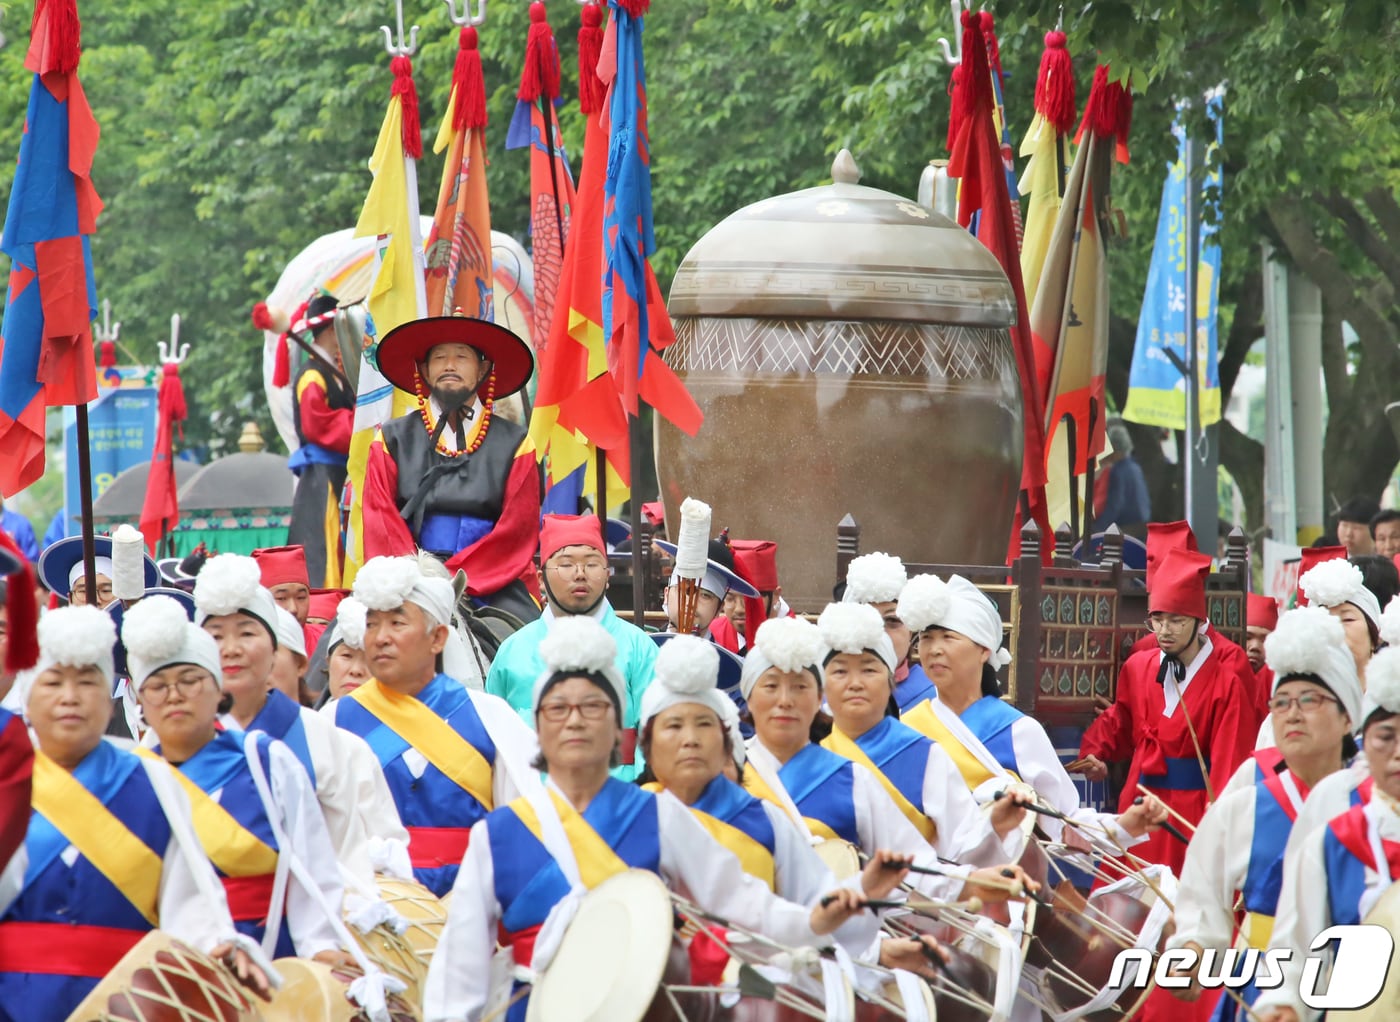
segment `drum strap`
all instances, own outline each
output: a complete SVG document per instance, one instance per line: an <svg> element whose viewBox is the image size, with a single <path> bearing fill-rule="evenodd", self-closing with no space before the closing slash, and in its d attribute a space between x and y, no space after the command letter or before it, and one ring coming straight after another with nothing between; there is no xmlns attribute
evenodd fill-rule
<svg viewBox="0 0 1400 1022"><path fill-rule="evenodd" d="M178 769L171 771L189 799L196 832L207 855L220 872L231 877L257 876L274 873L277 867L278 853L245 827L224 807ZM149 749L138 749L137 754L154 761L161 760Z"/></svg>
<svg viewBox="0 0 1400 1022"><path fill-rule="evenodd" d="M158 903L163 861L77 779L40 751L35 750L32 807L70 841L153 926L158 925Z"/></svg>
<svg viewBox="0 0 1400 1022"><path fill-rule="evenodd" d="M870 758L857 742L848 737L838 728L833 728L832 732L821 744L828 749L864 767L872 773L892 799L900 811L931 845L937 841L937 825L907 798L881 769Z"/></svg>
<svg viewBox="0 0 1400 1022"><path fill-rule="evenodd" d="M372 681L356 690L351 696L386 726L420 753L435 767L489 810L494 808L492 796L492 766L475 746L461 735L444 719L413 697L402 695Z"/></svg>

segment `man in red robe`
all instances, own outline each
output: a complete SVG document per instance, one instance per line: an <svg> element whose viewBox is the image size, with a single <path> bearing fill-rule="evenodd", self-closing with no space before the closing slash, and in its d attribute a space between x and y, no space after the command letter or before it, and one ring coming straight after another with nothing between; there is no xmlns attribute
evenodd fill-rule
<svg viewBox="0 0 1400 1022"><path fill-rule="evenodd" d="M363 497L364 557L406 555L420 548L442 559L451 573L461 568L467 575L467 593L479 603L489 604L527 621L540 616L533 559L538 540L541 493L533 447L523 426L494 416L494 402L524 388L533 372L533 354L522 339L494 323L458 316L414 320L393 330L378 344L377 357L380 370L396 387L418 396L418 409L383 425L370 447Z"/></svg>
<svg viewBox="0 0 1400 1022"><path fill-rule="evenodd" d="M1254 671L1258 691L1263 693L1264 704L1260 709L1262 714L1267 712L1267 700L1272 693L1273 673L1264 660L1264 641L1277 626L1279 611L1278 603L1272 596L1250 593L1247 597L1246 619L1247 629L1246 651L1250 664Z"/></svg>
<svg viewBox="0 0 1400 1022"><path fill-rule="evenodd" d="M1194 825L1254 745L1256 725L1249 692L1207 634L1205 584L1211 561L1205 555L1172 548L1157 566L1149 596L1149 620L1159 648L1133 654L1120 671L1115 702L1086 730L1077 767L1092 781L1106 777L1106 761L1132 760L1120 800L1120 812L1131 806L1141 783ZM1166 865L1179 874L1185 855L1185 846L1162 830L1132 849L1134 856Z"/></svg>

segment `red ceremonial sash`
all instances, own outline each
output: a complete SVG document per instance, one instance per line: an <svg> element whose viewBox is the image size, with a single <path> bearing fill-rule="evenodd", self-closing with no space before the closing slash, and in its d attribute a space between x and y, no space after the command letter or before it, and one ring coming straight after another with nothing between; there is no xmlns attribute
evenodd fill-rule
<svg viewBox="0 0 1400 1022"><path fill-rule="evenodd" d="M251 876L231 877L220 877L224 887L231 916L235 921L265 924L268 918L273 892L275 875L270 873Z"/></svg>
<svg viewBox="0 0 1400 1022"><path fill-rule="evenodd" d="M416 869L428 869L461 864L469 843L470 828L460 827L406 827L409 834L409 854L411 865Z"/></svg>
<svg viewBox="0 0 1400 1022"><path fill-rule="evenodd" d="M118 963L145 935L144 931L84 925L71 925L58 923L0 922L0 968L8 972L100 978L108 974Z"/></svg>

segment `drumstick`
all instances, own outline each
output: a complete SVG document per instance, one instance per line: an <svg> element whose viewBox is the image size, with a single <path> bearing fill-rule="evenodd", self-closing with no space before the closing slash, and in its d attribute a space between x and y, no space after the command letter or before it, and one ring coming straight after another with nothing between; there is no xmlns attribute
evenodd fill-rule
<svg viewBox="0 0 1400 1022"><path fill-rule="evenodd" d="M1196 828L1195 824L1188 820L1168 804L1163 802L1168 814L1189 829L1193 835ZM1137 787L1138 791L1143 795L1156 797L1155 793L1138 782Z"/></svg>
<svg viewBox="0 0 1400 1022"><path fill-rule="evenodd" d="M1189 844L1190 839L1177 828L1169 822L1162 822L1159 826L1163 830L1183 844ZM1144 796L1137 796L1132 803L1136 806L1143 804L1145 800Z"/></svg>
<svg viewBox="0 0 1400 1022"><path fill-rule="evenodd" d="M1062 813L1049 807L1036 802L1021 803L1021 807L1028 811L1052 818L1068 822L1068 818ZM1002 791L998 791L994 793L994 800L999 800L1009 793Z"/></svg>
<svg viewBox="0 0 1400 1022"><path fill-rule="evenodd" d="M507 1002L483 1017L482 1022L491 1022L505 1014L518 1002L528 995L532 989L531 984L523 984L521 989L515 992Z"/></svg>

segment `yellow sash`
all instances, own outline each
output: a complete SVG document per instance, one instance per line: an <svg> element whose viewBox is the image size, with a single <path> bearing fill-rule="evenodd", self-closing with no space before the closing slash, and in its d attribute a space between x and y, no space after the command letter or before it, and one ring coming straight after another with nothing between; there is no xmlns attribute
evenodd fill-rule
<svg viewBox="0 0 1400 1022"><path fill-rule="evenodd" d="M1249 912L1245 916L1241 929L1241 935L1245 937L1249 947L1261 951L1268 947L1274 924L1274 917L1253 912Z"/></svg>
<svg viewBox="0 0 1400 1022"><path fill-rule="evenodd" d="M384 686L375 679L353 691L348 697L357 701L414 748L445 775L470 794L488 810L494 808L492 797L492 767L475 747L454 730L447 722L414 697L406 696Z"/></svg>
<svg viewBox="0 0 1400 1022"><path fill-rule="evenodd" d="M565 800L552 790L547 791L560 818L564 832L574 852L580 871L580 879L586 888L591 889L615 874L631 869L582 816ZM544 843L540 822L528 799L522 797L511 802L509 807L537 839Z"/></svg>
<svg viewBox="0 0 1400 1022"><path fill-rule="evenodd" d="M947 728L926 700L901 715L900 721L938 743L954 762L970 789L975 789L984 782L996 776Z"/></svg>
<svg viewBox="0 0 1400 1022"><path fill-rule="evenodd" d="M33 768L32 808L43 816L136 907L152 926L158 926L158 899L164 859L155 853L78 780L40 751L36 750Z"/></svg>
<svg viewBox="0 0 1400 1022"><path fill-rule="evenodd" d="M202 846L212 862L226 876L234 877L267 875L276 871L278 853L245 827L217 801L179 770L171 769L190 801L195 829ZM139 755L162 762L161 758L145 748L137 750Z"/></svg>
<svg viewBox="0 0 1400 1022"><path fill-rule="evenodd" d="M750 767L743 771L743 785L752 795L770 802L779 807L785 816L789 816L787 805L771 789L757 771ZM814 836L831 840L844 840L829 826L821 820L803 816L803 822Z"/></svg>
<svg viewBox="0 0 1400 1022"><path fill-rule="evenodd" d="M763 881L771 890L775 890L775 864L773 855L758 841L741 829L693 807L688 807L696 818L718 843L733 853L739 860L745 872ZM660 783L650 782L642 786L646 791L658 792L664 790Z"/></svg>
<svg viewBox="0 0 1400 1022"><path fill-rule="evenodd" d="M903 794L869 757L861 747L837 728L833 728L831 734L821 743L823 747L866 768L874 775L902 813L930 844L935 844L937 836L937 828L935 823L917 807L908 800Z"/></svg>

